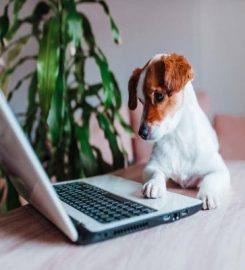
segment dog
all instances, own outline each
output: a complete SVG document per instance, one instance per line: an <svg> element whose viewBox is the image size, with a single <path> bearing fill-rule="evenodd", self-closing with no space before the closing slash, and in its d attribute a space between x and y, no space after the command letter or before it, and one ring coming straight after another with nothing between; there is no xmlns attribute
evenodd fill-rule
<svg viewBox="0 0 245 270"><path fill-rule="evenodd" d="M138 135L143 139L154 143L153 149L150 158L143 171L143 177L144 183L142 189L143 195L148 198L156 198L164 196L166 189L166 180L171 179L177 183L183 188L194 187L200 188L197 197L203 201L202 209L212 209L217 207L220 203L225 191L229 190L230 184L230 177L229 172L219 152L219 146L215 131L213 129L207 117L199 105L193 88L192 81L194 77L194 73L192 68L187 59L183 56L175 53L170 54L158 54L148 61L143 68L136 68L133 72L128 83L129 96L128 105L130 110L136 110L138 100L143 104L143 111Z"/></svg>

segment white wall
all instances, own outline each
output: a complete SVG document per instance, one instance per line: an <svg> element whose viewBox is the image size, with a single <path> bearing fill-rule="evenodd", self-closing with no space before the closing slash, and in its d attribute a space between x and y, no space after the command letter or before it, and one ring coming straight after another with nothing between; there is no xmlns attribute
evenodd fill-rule
<svg viewBox="0 0 245 270"><path fill-rule="evenodd" d="M121 46L116 46L112 41L107 17L103 13L101 7L96 5L88 5L83 8L91 19L98 42L106 54L119 82L125 101L127 100L127 84L128 78L133 68L143 65L150 57L159 52L170 52L174 51L185 55L193 65L196 75L194 82L194 87L206 90L211 95L213 112L218 112L238 114L245 114L245 87L244 83L245 59L245 0L184 0L156 0L152 1L146 0L108 0L112 13L121 31L123 42ZM23 106L24 92L19 92L13 103L13 107L18 109ZM88 78L92 80L97 76L93 74L94 68L88 64L89 72ZM33 68L33 63L28 65Z"/></svg>
<svg viewBox="0 0 245 270"><path fill-rule="evenodd" d="M202 1L201 10L201 25L200 30L202 34L200 51L201 51L200 69L202 76L200 82L201 86L209 92L212 98L213 107L216 112L224 112L238 114L245 114L245 86L244 82L245 76L245 18L245 1L241 0L230 1L228 0L218 1L207 0Z"/></svg>

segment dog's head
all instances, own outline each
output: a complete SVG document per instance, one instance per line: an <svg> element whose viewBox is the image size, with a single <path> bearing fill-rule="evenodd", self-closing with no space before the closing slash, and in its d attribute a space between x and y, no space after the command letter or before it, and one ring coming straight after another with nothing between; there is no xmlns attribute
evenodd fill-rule
<svg viewBox="0 0 245 270"><path fill-rule="evenodd" d="M132 110L136 109L138 100L143 104L143 112L141 120L141 124L139 130L139 134L143 139L155 141L171 131L176 127L179 122L184 95L183 89L187 82L193 79L193 69L184 56L173 53L169 55L159 54L154 57L142 68L136 68L130 78L128 83L129 97L128 107Z"/></svg>

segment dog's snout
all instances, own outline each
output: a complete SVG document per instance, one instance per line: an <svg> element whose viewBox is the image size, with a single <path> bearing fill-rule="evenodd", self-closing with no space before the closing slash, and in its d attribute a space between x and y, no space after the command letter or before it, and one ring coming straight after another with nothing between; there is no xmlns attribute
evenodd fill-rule
<svg viewBox="0 0 245 270"><path fill-rule="evenodd" d="M138 133L141 138L145 140L149 137L149 133L150 129L148 125L145 123L143 123L140 127L139 131Z"/></svg>

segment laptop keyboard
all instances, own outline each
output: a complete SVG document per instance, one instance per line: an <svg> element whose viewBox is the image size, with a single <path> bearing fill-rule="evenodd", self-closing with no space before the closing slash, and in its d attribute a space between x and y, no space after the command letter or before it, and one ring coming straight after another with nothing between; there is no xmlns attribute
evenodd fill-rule
<svg viewBox="0 0 245 270"><path fill-rule="evenodd" d="M101 223L107 223L145 214L157 211L156 210L111 193L99 188L86 183L80 182L76 182L72 183L69 183L57 185L53 185L60 199L64 202L85 214Z"/></svg>

